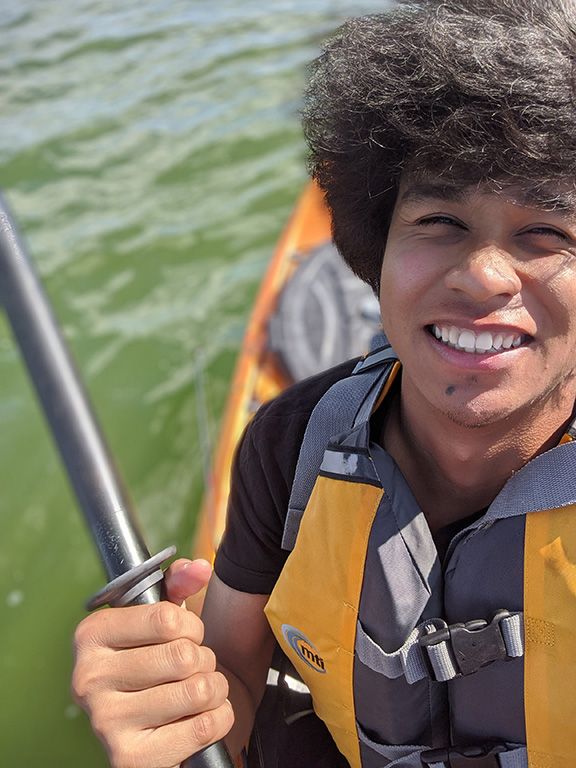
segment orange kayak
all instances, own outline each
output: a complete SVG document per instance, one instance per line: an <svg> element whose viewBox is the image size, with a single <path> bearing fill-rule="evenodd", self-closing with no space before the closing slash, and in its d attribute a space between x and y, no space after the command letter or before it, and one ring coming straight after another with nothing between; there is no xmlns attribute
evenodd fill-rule
<svg viewBox="0 0 576 768"><path fill-rule="evenodd" d="M380 325L378 304L370 288L353 275L344 264L331 241L330 218L319 189L311 182L304 190L278 243L264 278L248 323L233 377L216 453L200 514L193 549L193 556L212 560L224 528L232 458L240 436L257 409L291 384L368 350L370 340Z"/></svg>

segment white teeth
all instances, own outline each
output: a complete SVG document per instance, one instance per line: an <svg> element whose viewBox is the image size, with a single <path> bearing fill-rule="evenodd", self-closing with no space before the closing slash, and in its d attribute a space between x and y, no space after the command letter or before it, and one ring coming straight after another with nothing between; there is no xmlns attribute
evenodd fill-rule
<svg viewBox="0 0 576 768"><path fill-rule="evenodd" d="M503 346L503 342L504 336L502 333L498 333L494 336L493 340L492 345L495 349L499 349Z"/></svg>
<svg viewBox="0 0 576 768"><path fill-rule="evenodd" d="M475 346L475 335L472 331L468 330L464 330L460 332L459 338L457 343L461 347L465 349L470 349L474 352Z"/></svg>
<svg viewBox="0 0 576 768"><path fill-rule="evenodd" d="M510 335L505 336L502 342L502 347L505 349L509 349L512 347L514 340L514 335L510 334Z"/></svg>
<svg viewBox="0 0 576 768"><path fill-rule="evenodd" d="M489 331L484 331L479 334L476 338L476 352L484 353L491 349L493 345L493 340L492 335Z"/></svg>
<svg viewBox="0 0 576 768"><path fill-rule="evenodd" d="M506 335L501 332L493 333L489 331L483 331L477 334L469 329L459 329L454 326L443 326L433 325L432 330L436 338L443 343L458 350L463 350L469 353L485 354L489 352L494 353L513 348L519 347L522 343L522 336L515 334Z"/></svg>

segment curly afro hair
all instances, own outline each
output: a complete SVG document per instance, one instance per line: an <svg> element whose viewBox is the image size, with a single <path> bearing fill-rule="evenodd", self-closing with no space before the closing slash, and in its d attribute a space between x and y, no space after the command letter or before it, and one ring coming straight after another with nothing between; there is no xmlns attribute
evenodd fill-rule
<svg viewBox="0 0 576 768"><path fill-rule="evenodd" d="M521 184L527 191L567 182L572 189L576 180L576 5L573 0L432 0L401 4L388 13L367 16L347 22L311 66L311 76L303 111L304 131L311 150L310 172L324 191L332 217L334 242L353 271L378 292L382 257L401 176L436 177L449 184L465 186L478 183Z"/></svg>

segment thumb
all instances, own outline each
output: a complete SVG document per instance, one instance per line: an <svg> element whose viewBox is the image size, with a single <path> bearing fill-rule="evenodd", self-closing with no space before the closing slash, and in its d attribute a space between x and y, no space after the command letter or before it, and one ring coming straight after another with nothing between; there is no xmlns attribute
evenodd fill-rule
<svg viewBox="0 0 576 768"><path fill-rule="evenodd" d="M165 581L166 599L174 603L181 605L187 598L196 594L201 591L208 582L212 572L212 567L208 561L201 559L194 560L178 559L171 564L169 568L165 571Z"/></svg>

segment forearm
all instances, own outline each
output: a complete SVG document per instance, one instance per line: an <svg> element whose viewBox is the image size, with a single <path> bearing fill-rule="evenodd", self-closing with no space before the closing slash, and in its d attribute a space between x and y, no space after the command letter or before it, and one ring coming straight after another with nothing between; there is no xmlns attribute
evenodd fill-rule
<svg viewBox="0 0 576 768"><path fill-rule="evenodd" d="M224 674L228 681L229 687L229 699L232 705L234 713L234 724L225 738L226 744L232 756L236 757L247 744L249 740L260 699L256 701L254 696L239 678L231 672L218 665L218 669Z"/></svg>
<svg viewBox="0 0 576 768"><path fill-rule="evenodd" d="M238 592L226 586L214 575L209 586L202 614L205 625L204 643L215 652L219 670L227 677L229 685L229 696L235 715L234 725L226 738L227 745L233 755L237 755L248 741L253 727L255 716L266 686L267 675L275 645L275 640L263 611L268 599L266 595L253 595Z"/></svg>

